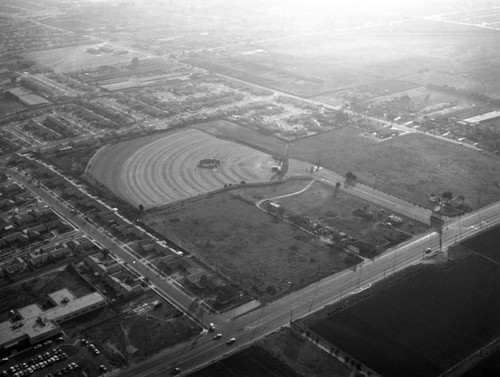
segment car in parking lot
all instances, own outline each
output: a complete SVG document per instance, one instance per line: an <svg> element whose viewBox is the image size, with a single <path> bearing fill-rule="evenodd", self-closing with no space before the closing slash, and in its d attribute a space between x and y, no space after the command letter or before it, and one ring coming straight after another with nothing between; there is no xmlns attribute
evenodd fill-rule
<svg viewBox="0 0 500 377"><path fill-rule="evenodd" d="M234 338L230 338L226 343L227 345L231 345L235 343L236 342L236 338L232 337Z"/></svg>
<svg viewBox="0 0 500 377"><path fill-rule="evenodd" d="M217 334L212 338L215 340L221 339L222 338L222 334L219 333Z"/></svg>
<svg viewBox="0 0 500 377"><path fill-rule="evenodd" d="M107 371L107 367L105 365L101 364L99 367L99 370L103 372L106 372Z"/></svg>

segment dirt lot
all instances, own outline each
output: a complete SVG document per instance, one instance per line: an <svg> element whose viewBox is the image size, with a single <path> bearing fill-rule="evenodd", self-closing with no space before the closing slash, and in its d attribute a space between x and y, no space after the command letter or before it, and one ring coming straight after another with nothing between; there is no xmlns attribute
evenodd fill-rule
<svg viewBox="0 0 500 377"><path fill-rule="evenodd" d="M243 181L247 183L269 181L273 175L271 171L274 161L272 156L230 141L219 139L195 129L189 129L179 132L153 135L112 145L100 152L93 160L88 170L92 176L105 185L118 196L137 206L141 204L147 208L161 205L199 195L222 188L227 184L238 184ZM206 169L198 167L199 160L208 158L216 158L222 162L218 168ZM109 166L113 166L114 170L110 173Z"/></svg>
<svg viewBox="0 0 500 377"><path fill-rule="evenodd" d="M0 321L7 320L9 310L15 308L19 308L30 304L37 303L43 306L46 303L48 294L63 288L67 288L77 297L85 295L94 291L79 276L70 269L66 268L47 274L41 275L26 282L9 287L1 291L2 303L3 310L0 314Z"/></svg>
<svg viewBox="0 0 500 377"><path fill-rule="evenodd" d="M500 165L496 157L476 150L420 134L408 134L378 143L363 136L363 131L353 128L347 127L338 130L300 140L289 144L289 154L291 158L317 163L319 150L321 154L321 165L342 174L350 171L357 175L360 181L385 192L414 203L428 207L429 203L426 196L432 193L440 193L451 190L455 196L464 195L467 203L475 207L482 206L500 199L500 190L497 185L500 174Z"/></svg>
<svg viewBox="0 0 500 377"><path fill-rule="evenodd" d="M190 375L192 377L212 377L216 376L239 377L247 376L252 377L257 376L261 377L296 376L319 377L349 377L351 372L341 363L334 358L309 343L295 337L287 327L278 332L271 334L255 345L220 361Z"/></svg>
<svg viewBox="0 0 500 377"><path fill-rule="evenodd" d="M345 309L320 319L312 320L311 330L375 370L385 376L432 376L441 373L493 339L500 334L500 303L495 299L500 291L500 266L479 255L473 255L449 268L444 265L429 266L412 276Z"/></svg>
<svg viewBox="0 0 500 377"><path fill-rule="evenodd" d="M144 221L161 233L165 232L168 238L182 240L182 246L196 255L247 292L265 300L273 300L290 292L290 281L293 289L305 286L317 279L319 268L323 276L343 270L354 262L345 253L326 244L309 234L268 214L254 206L243 201L229 192L225 192L207 197L174 204L164 209L149 213Z"/></svg>

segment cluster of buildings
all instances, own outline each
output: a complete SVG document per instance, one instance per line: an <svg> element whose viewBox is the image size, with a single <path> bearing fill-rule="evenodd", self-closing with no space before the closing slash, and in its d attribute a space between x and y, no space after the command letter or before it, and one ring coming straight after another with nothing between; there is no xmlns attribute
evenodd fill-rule
<svg viewBox="0 0 500 377"><path fill-rule="evenodd" d="M65 288L51 293L48 296L53 305L50 309L44 310L37 304L33 304L20 308L14 308L10 309L9 320L0 323L0 351L32 345L42 342L59 334L62 332L59 324L68 320L76 318L106 305L106 300L101 294L94 292L77 298L69 289Z"/></svg>
<svg viewBox="0 0 500 377"><path fill-rule="evenodd" d="M0 187L0 209L11 215L0 218L0 248L5 252L23 247L38 241L44 241L57 236L74 230L67 222L55 214L52 210L47 207L39 207L18 211L20 204L35 203L36 199L22 187L14 183L15 184L5 185Z"/></svg>
<svg viewBox="0 0 500 377"><path fill-rule="evenodd" d="M100 283L104 283L114 291L114 296L119 299L130 297L144 292L144 286L139 278L126 269L119 263L108 255L102 252L87 256L84 261L84 265L92 275L91 284L97 279L101 280Z"/></svg>

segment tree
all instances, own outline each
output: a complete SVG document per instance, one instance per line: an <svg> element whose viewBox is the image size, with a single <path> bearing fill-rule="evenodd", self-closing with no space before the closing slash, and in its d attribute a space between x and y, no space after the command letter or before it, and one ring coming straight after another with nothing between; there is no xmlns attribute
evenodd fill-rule
<svg viewBox="0 0 500 377"><path fill-rule="evenodd" d="M453 197L453 195L451 191L446 191L444 192L443 192L441 196L442 196L443 199L451 200Z"/></svg>
<svg viewBox="0 0 500 377"><path fill-rule="evenodd" d="M132 67L134 67L134 68L138 66L139 62L139 58L137 57L133 57L131 63Z"/></svg>
<svg viewBox="0 0 500 377"><path fill-rule="evenodd" d="M351 171L347 172L345 176L346 180L356 180L357 178L357 176L351 172L349 172Z"/></svg>
<svg viewBox="0 0 500 377"><path fill-rule="evenodd" d="M144 206L141 204L140 203L138 207L140 211L140 212L144 212Z"/></svg>

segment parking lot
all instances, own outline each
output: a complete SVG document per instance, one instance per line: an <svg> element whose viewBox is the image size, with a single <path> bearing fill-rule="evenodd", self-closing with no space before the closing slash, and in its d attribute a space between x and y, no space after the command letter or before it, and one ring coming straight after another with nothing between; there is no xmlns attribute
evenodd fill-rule
<svg viewBox="0 0 500 377"><path fill-rule="evenodd" d="M102 376L111 368L105 360L97 346L85 339L67 339L63 337L59 337L36 345L23 352L13 356L2 359L2 364L0 376L17 377L27 376L40 377L49 377L68 376L83 377Z"/></svg>

